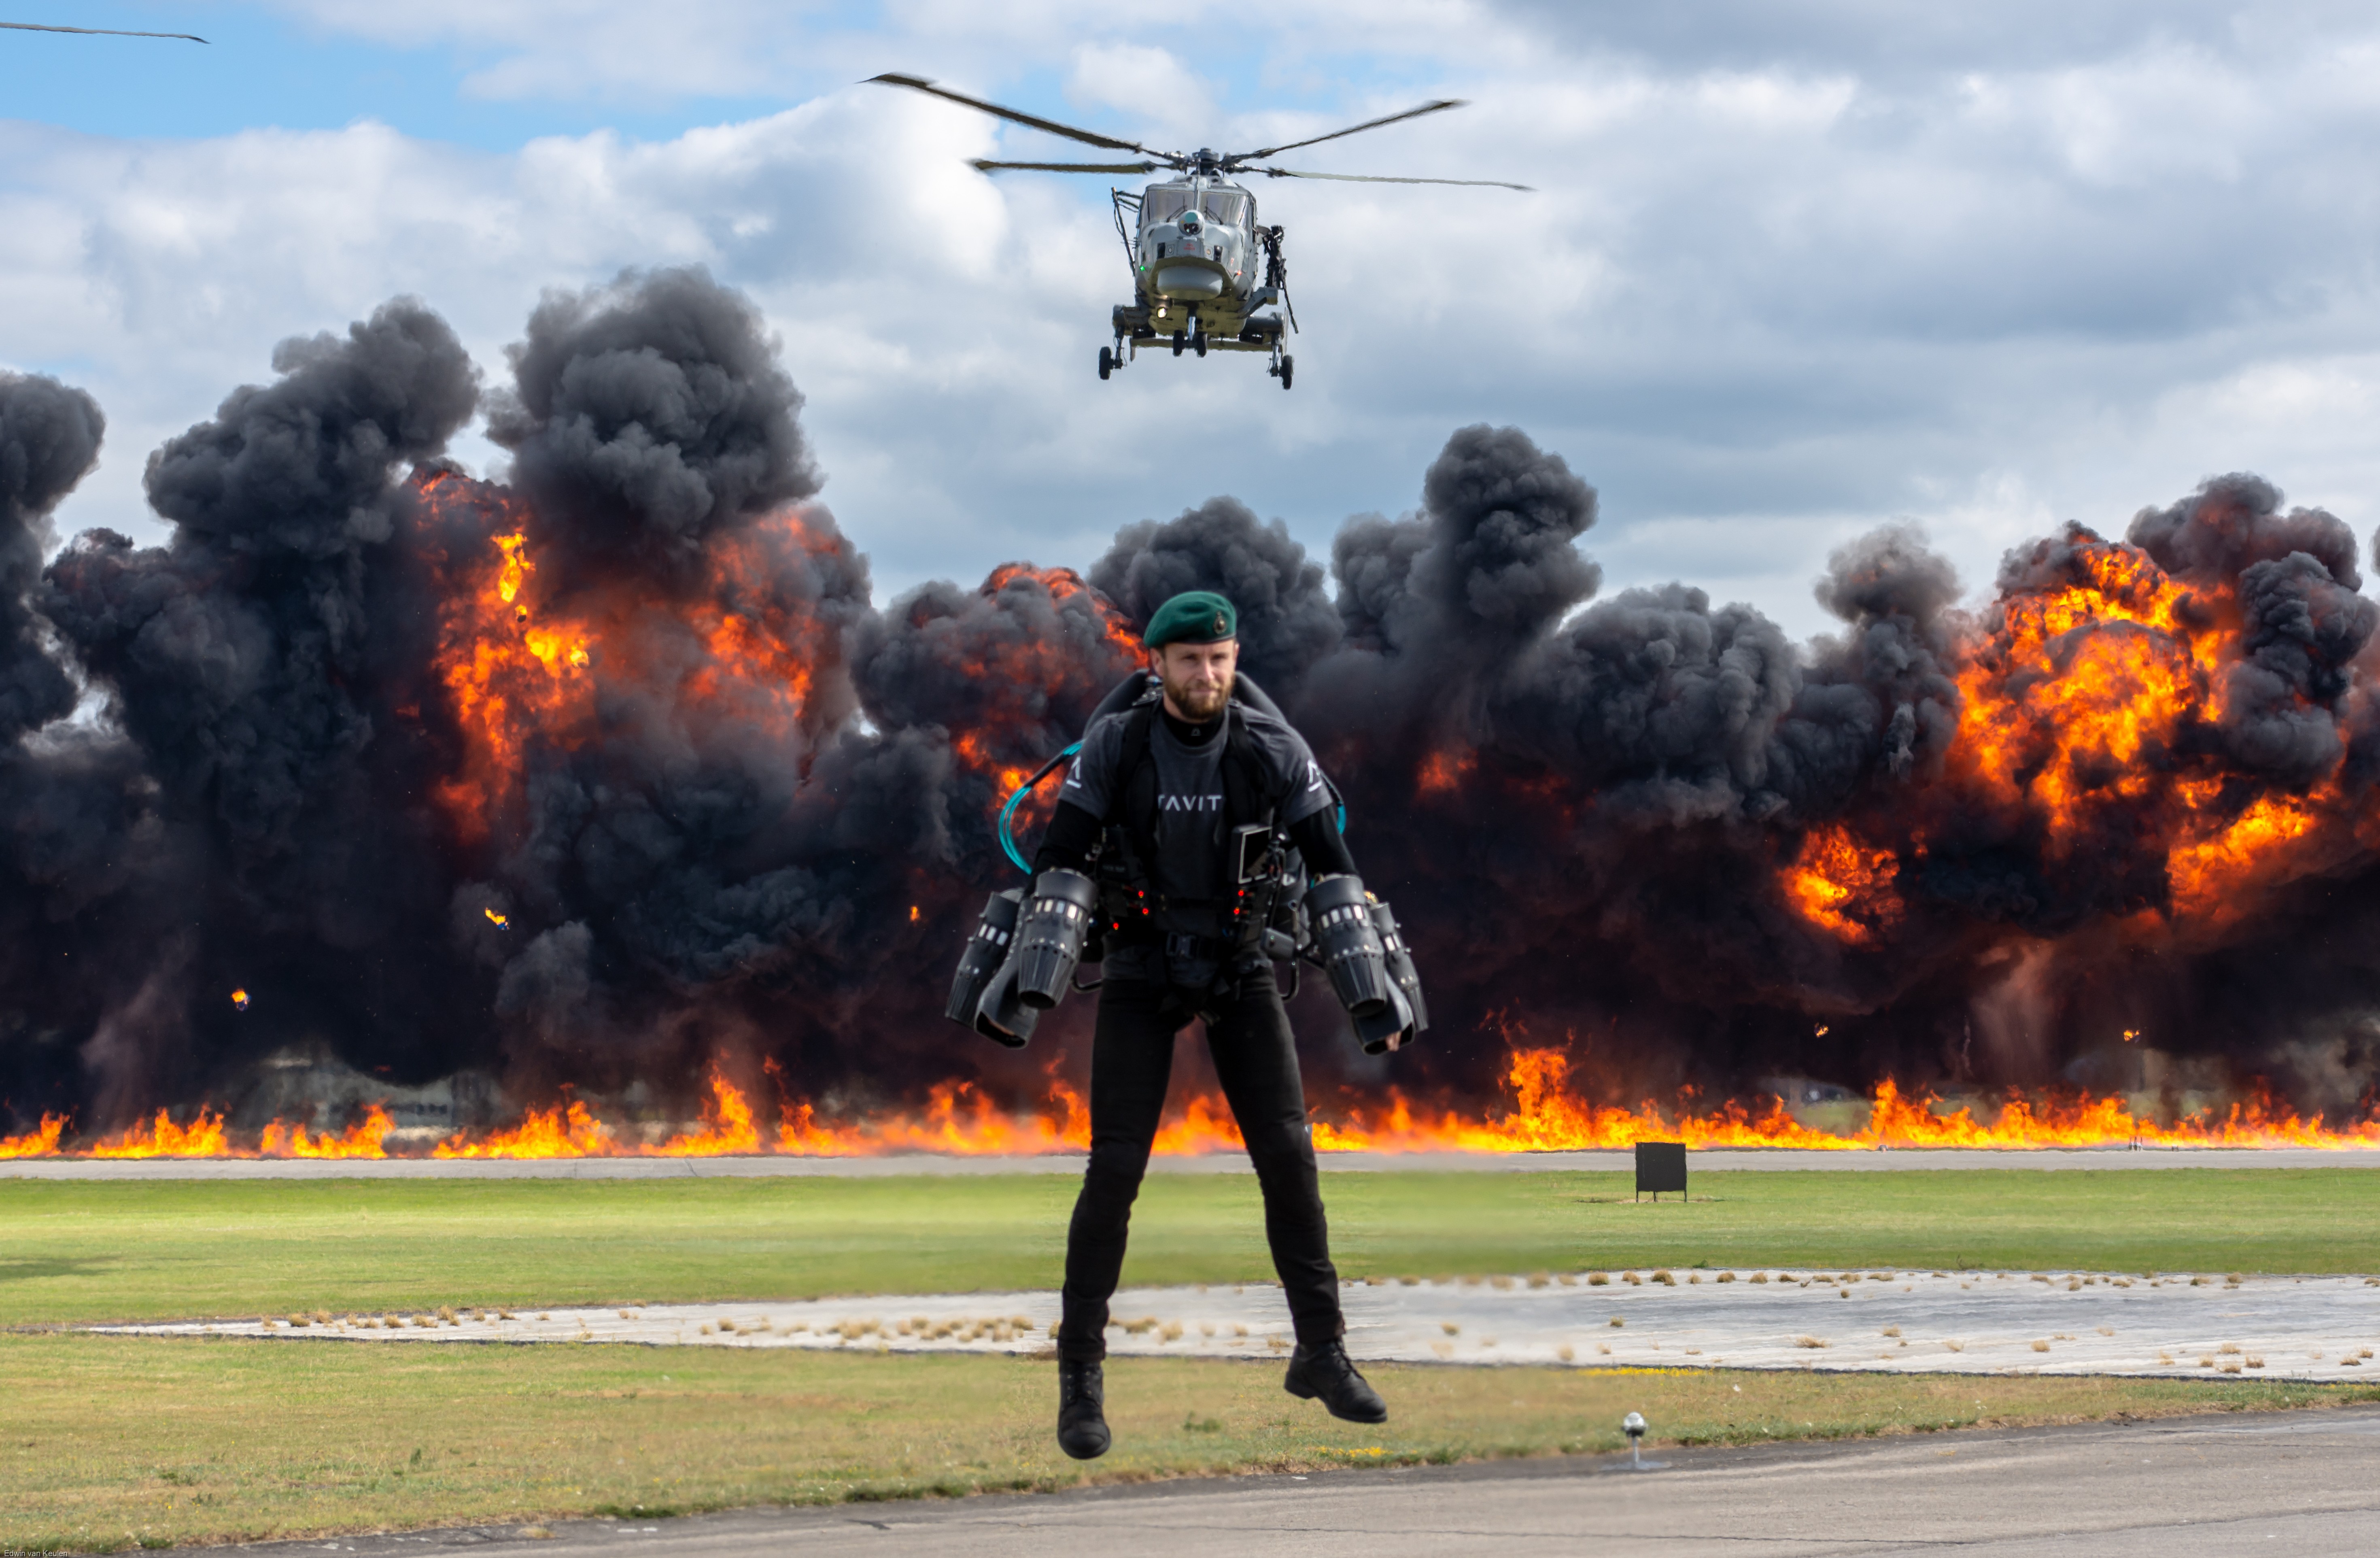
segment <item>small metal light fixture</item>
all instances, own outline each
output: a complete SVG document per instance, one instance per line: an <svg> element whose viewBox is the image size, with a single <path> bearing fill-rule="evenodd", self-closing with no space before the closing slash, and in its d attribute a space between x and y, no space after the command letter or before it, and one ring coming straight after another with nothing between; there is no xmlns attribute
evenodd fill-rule
<svg viewBox="0 0 2380 1558"><path fill-rule="evenodd" d="M1666 1464L1658 1461L1647 1462L1641 1459L1641 1441L1646 1430L1646 1421L1640 1413L1633 1410L1623 1418L1621 1428L1629 1440L1631 1448L1631 1461L1628 1469L1632 1471L1646 1471L1663 1468Z"/></svg>

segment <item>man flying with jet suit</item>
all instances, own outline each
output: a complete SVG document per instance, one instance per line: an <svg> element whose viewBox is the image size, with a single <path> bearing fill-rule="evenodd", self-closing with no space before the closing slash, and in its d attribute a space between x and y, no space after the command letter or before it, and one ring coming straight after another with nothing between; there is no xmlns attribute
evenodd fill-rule
<svg viewBox="0 0 2380 1558"><path fill-rule="evenodd" d="M1090 1079L1091 1153L1068 1234L1060 1333L1059 1445L1078 1460L1102 1455L1111 1442L1103 1411L1104 1333L1126 1246L1127 1227L1165 1100L1175 1037L1193 1018L1203 1022L1214 1066L1260 1182L1269 1248L1294 1322L1296 1344L1283 1384L1348 1421L1384 1422L1387 1406L1349 1358L1294 1043L1271 958L1287 955L1246 907L1251 824L1278 849L1281 834L1317 882L1308 906L1318 906L1334 882L1339 923L1365 918L1367 900L1340 833L1334 797L1305 740L1281 718L1237 698L1236 609L1222 595L1198 590L1172 597L1153 615L1144 638L1160 693L1089 725L1034 863L1035 885L1017 940L1023 952L1038 910L1096 870L1099 853L1121 854L1132 884L1121 914L1111 898L1087 911L1104 930L1105 950Z"/></svg>

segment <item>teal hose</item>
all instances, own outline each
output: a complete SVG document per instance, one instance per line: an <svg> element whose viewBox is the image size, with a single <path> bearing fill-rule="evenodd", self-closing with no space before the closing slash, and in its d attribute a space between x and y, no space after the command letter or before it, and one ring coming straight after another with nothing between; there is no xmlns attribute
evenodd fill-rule
<svg viewBox="0 0 2380 1558"><path fill-rule="evenodd" d="M1013 814L1024 797L1045 777L1080 749L1082 744L1078 740L1046 763L1013 793L1004 803L999 814L997 829L1000 843L1008 858L1019 870L1030 875L1032 868L1020 850L1012 834Z"/></svg>

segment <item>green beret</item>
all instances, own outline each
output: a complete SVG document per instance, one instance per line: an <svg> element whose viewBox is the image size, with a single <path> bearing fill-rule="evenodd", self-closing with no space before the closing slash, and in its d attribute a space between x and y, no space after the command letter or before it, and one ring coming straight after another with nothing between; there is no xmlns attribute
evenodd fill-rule
<svg viewBox="0 0 2380 1558"><path fill-rule="evenodd" d="M1145 647L1154 650L1174 642L1208 644L1237 638L1236 610L1226 597L1213 591L1195 590L1178 594L1164 603L1153 615L1144 635Z"/></svg>

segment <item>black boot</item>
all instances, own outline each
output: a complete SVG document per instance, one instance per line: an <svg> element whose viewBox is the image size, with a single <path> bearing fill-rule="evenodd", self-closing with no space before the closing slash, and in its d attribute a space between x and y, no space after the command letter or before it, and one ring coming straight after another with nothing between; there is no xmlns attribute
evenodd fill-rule
<svg viewBox="0 0 2380 1558"><path fill-rule="evenodd" d="M1365 1423L1386 1422L1389 1414L1384 1402L1351 1362L1342 1343L1334 1341L1310 1350L1301 1345L1294 1351L1284 1378L1284 1390L1302 1399L1320 1399L1331 1415L1345 1420Z"/></svg>
<svg viewBox="0 0 2380 1558"><path fill-rule="evenodd" d="M1103 1369L1099 1361L1078 1362L1060 1359L1060 1403L1057 1430L1058 1444L1072 1459L1087 1460L1101 1456L1111 1446L1111 1434L1103 1415Z"/></svg>

